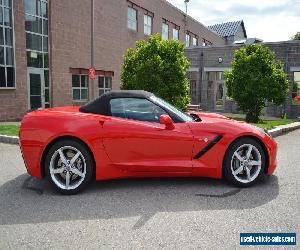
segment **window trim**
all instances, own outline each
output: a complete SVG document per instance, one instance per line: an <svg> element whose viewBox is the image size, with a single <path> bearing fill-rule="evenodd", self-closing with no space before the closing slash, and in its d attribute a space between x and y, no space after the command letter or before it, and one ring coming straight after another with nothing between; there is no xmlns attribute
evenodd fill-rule
<svg viewBox="0 0 300 250"><path fill-rule="evenodd" d="M138 32L138 10L132 6L127 6L127 27L130 31L137 32ZM133 29L130 27L129 26L129 21L133 21L133 20L130 19L130 20L129 19L129 17L128 13L129 9L131 9L135 11L135 19L136 27L137 28Z"/></svg>
<svg viewBox="0 0 300 250"><path fill-rule="evenodd" d="M73 87L73 78L72 81L72 86L71 84L72 90L72 101L75 102L85 102L89 100L89 79L88 75L84 74L72 74L72 79L74 75L75 76L79 76L79 87ZM86 76L87 80L87 85L86 87L82 87L81 84L81 76ZM74 99L73 89L74 91L74 89L78 89L80 92L80 99ZM81 96L82 89L86 89L87 91L87 97L86 99L82 99Z"/></svg>
<svg viewBox="0 0 300 250"><path fill-rule="evenodd" d="M196 37L192 37L192 46L198 46L198 38ZM196 44L194 44L194 41L196 41Z"/></svg>
<svg viewBox="0 0 300 250"><path fill-rule="evenodd" d="M147 14L144 14L144 35L148 36L152 35L153 31L153 17ZM146 34L145 31L145 25L148 29L149 28L149 24L146 24L145 21L145 17L150 18L150 22L151 20L150 25L150 34Z"/></svg>
<svg viewBox="0 0 300 250"><path fill-rule="evenodd" d="M186 32L185 41L185 45L186 47L190 47L191 45L191 35L187 33ZM189 43L187 46L187 41Z"/></svg>
<svg viewBox="0 0 300 250"><path fill-rule="evenodd" d="M47 0L38 0L41 2L45 3L47 7L47 17L31 14L26 12L25 9L25 0L24 3L24 20L26 24L26 16L30 16L42 19L41 33L31 32L33 31L26 30L26 25L25 28L25 39L27 39L27 34L30 34L35 35L41 37L41 50L37 50L29 48L27 48L27 40L25 40L26 48L26 63L28 63L28 59L27 52L34 52L42 54L42 58L43 64L41 68L45 70L50 70L49 67L49 59L50 55L49 44L50 43L49 38L49 4ZM44 34L44 22L46 21L48 22L47 29L47 34ZM45 54L48 54L48 67L45 67ZM44 51L44 39L48 40L47 41L47 51ZM27 64L27 67L31 67L33 66L28 66Z"/></svg>
<svg viewBox="0 0 300 250"><path fill-rule="evenodd" d="M162 25L162 32L161 36L163 40L169 40L169 25L165 22L163 22ZM164 30L164 26L167 26L168 28L167 39L163 38Z"/></svg>
<svg viewBox="0 0 300 250"><path fill-rule="evenodd" d="M180 37L179 33L180 35L179 29L178 29L175 27L173 27L172 32L172 39L178 41L180 40L180 38L179 35ZM177 37L178 38L174 39L174 30L178 31L177 32Z"/></svg>
<svg viewBox="0 0 300 250"><path fill-rule="evenodd" d="M100 90L103 90L103 93L104 94L112 90L112 76L108 76L100 75L98 77L98 96L100 96L102 95L102 94L100 95ZM106 78L111 78L111 87L109 88L106 87ZM104 87L102 88L99 87L99 82L101 77L105 78L104 79Z"/></svg>
<svg viewBox="0 0 300 250"><path fill-rule="evenodd" d="M5 5L0 5L1 11L5 8L11 10L11 26L1 25L1 26L3 29L3 34L4 44L5 42L5 28L10 28L12 31L12 45L10 46L4 45L0 47L4 47L4 58L6 61L6 49L7 47L12 48L13 52L13 65L10 65L10 67L12 67L14 71L13 75L14 79L13 87L5 87L0 87L0 90L16 90L17 88L16 83L17 83L16 79L17 73L16 75L16 70L17 66L15 49L16 47L15 40L15 24L14 5L14 0L11 0L11 6L9 7L3 6ZM6 86L7 86L7 70L5 69L5 81ZM3 67L7 68L8 66L4 64L3 65L1 64L0 66Z"/></svg>

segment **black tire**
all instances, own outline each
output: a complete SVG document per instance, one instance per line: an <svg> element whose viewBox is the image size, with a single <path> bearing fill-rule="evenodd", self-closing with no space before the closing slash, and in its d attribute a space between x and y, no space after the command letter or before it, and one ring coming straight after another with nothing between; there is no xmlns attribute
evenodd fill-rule
<svg viewBox="0 0 300 250"><path fill-rule="evenodd" d="M223 164L223 177L229 182L234 185L238 187L247 187L251 186L257 182L264 174L266 166L266 157L265 152L261 144L254 139L247 137L245 137L238 140L231 145L230 146L226 153ZM245 167L241 166L239 161L236 156L233 156L237 150L241 149L240 153L243 154L243 146L246 150L246 145L251 145L257 149L257 151L253 148L254 152L252 150L251 157L255 158L256 155L259 159L258 151L260 155L261 165L260 170L258 166L250 166L251 169L253 167L253 181L250 177L248 180ZM234 171L239 171L238 168L244 169L240 173L235 176ZM243 175L245 173L245 180L241 180ZM231 165L237 165L236 169L235 167ZM241 181L250 181L245 183ZM248 163L241 163L244 164L250 164ZM246 156L243 157L247 158ZM252 160L255 161L255 159Z"/></svg>
<svg viewBox="0 0 300 250"><path fill-rule="evenodd" d="M76 194L82 191L91 181L93 177L94 169L94 162L92 156L90 152L86 147L86 146L78 141L70 139L62 139L54 144L48 151L44 163L46 177L52 186L59 192L66 195L71 195ZM72 149L68 149L68 147L78 150L82 154L78 158L80 159L78 160L86 166L81 168L85 169L84 177L81 177L73 173L72 170L76 168L74 163L72 168L70 167L68 168L71 178L70 184L74 179L75 184L77 179L80 180L78 186L71 189L65 189L61 187L57 183L61 178L62 186L64 180L61 175L65 173L60 173L52 177L50 173L50 166L52 158L54 159L59 156L58 150L67 146L67 149L62 150L68 150L65 156L65 160L72 160L68 156L69 151L72 153ZM57 166L57 169L61 168ZM52 161L55 162L55 160Z"/></svg>

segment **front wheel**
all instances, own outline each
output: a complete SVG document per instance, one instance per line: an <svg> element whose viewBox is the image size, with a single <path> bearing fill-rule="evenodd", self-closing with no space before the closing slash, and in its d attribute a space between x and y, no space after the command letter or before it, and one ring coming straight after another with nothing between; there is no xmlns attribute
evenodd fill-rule
<svg viewBox="0 0 300 250"><path fill-rule="evenodd" d="M45 161L46 175L48 179L54 188L63 194L75 194L79 192L86 187L91 180L93 172L93 161L90 153L84 145L79 142L73 140L65 139L67 140L62 140L56 143L51 147L46 156Z"/></svg>
<svg viewBox="0 0 300 250"><path fill-rule="evenodd" d="M251 138L241 138L230 146L229 150L226 154L223 166L223 174L226 180L235 185L241 187L247 187L252 185L263 175L266 164L266 156L264 151L260 143L255 140Z"/></svg>

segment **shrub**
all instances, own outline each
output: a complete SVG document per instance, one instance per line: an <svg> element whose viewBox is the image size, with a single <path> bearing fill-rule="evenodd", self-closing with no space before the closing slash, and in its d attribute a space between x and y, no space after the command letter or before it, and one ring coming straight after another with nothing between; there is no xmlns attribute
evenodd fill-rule
<svg viewBox="0 0 300 250"><path fill-rule="evenodd" d="M189 83L186 75L186 71L189 66L189 62L184 53L184 44L178 41L170 40L162 40L159 35L151 36L150 37L148 42L143 40L136 43L136 48L127 50L122 68L121 79L122 80L121 89L132 90L145 90L151 92L176 106L185 112L190 101L189 90Z"/></svg>
<svg viewBox="0 0 300 250"><path fill-rule="evenodd" d="M248 46L243 47L235 52L232 64L232 70L225 72L225 81L228 91L228 95L236 101L239 107L239 109L246 113L246 121L257 123L262 109L264 108L267 101L275 103L276 105L280 105L284 103L286 99L289 87L289 85L286 74L282 70L283 66L281 62L277 61L273 53L270 49L258 44L253 44Z"/></svg>

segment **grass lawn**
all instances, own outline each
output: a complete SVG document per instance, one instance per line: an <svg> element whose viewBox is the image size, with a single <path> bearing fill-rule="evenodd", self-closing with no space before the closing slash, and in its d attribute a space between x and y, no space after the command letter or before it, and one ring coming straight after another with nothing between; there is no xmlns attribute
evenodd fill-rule
<svg viewBox="0 0 300 250"><path fill-rule="evenodd" d="M16 136L18 136L19 130L19 125L0 125L0 135Z"/></svg>
<svg viewBox="0 0 300 250"><path fill-rule="evenodd" d="M280 125L284 125L289 124L295 121L288 119L280 119L278 120L262 120L258 123L250 123L258 127L260 127L269 130L274 128ZM245 119L241 118L231 118L240 121L245 121Z"/></svg>

